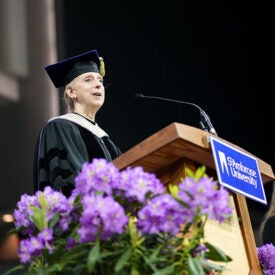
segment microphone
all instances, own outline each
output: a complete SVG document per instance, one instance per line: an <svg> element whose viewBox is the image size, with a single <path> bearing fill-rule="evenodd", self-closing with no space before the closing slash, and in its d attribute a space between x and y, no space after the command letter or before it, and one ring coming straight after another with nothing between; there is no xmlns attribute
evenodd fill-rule
<svg viewBox="0 0 275 275"><path fill-rule="evenodd" d="M151 96L146 96L142 94L135 94L134 97L136 99L155 99L164 101L169 102L178 103L183 104L190 105L198 109L200 113L200 116L202 121L200 121L200 127L204 130L205 130L214 135L217 136L217 133L213 126L209 117L206 113L201 107L196 104L189 102L182 101L171 99L161 97Z"/></svg>

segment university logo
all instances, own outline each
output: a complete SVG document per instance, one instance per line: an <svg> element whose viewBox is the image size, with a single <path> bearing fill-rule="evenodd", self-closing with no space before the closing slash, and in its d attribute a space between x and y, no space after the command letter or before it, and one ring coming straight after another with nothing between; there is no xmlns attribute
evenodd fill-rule
<svg viewBox="0 0 275 275"><path fill-rule="evenodd" d="M236 148L214 136L209 136L212 151L215 163L219 183L232 190L252 199L260 202L264 204L267 204L262 181L258 166L257 159L253 156Z"/></svg>

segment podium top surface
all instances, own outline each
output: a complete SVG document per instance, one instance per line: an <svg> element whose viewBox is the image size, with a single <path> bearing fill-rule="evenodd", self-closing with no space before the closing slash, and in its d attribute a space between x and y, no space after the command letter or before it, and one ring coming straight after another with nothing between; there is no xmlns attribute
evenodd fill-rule
<svg viewBox="0 0 275 275"><path fill-rule="evenodd" d="M168 166L181 159L187 159L215 170L215 165L210 146L209 140L208 138L211 134L200 129L187 125L175 122L174 122L145 139L114 160L113 162L119 169L123 169L130 165L131 167L142 166L145 171L154 173L164 167ZM256 158L257 160L263 183L269 182L275 179L275 177L271 166L242 148L227 141L221 138L217 137L222 141L239 150Z"/></svg>

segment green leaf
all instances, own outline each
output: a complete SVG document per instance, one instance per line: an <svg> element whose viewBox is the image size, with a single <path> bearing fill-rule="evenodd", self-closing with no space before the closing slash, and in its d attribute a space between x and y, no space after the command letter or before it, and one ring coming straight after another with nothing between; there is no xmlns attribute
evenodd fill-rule
<svg viewBox="0 0 275 275"><path fill-rule="evenodd" d="M123 251L122 252L120 251L105 251L101 252L101 259L108 257L113 258L114 258L121 254Z"/></svg>
<svg viewBox="0 0 275 275"><path fill-rule="evenodd" d="M18 228L13 228L8 231L7 234L8 235L16 234L21 231L23 227L21 226Z"/></svg>
<svg viewBox="0 0 275 275"><path fill-rule="evenodd" d="M175 267L172 263L172 265L170 265L160 270L155 271L153 274L154 275L160 275L175 274L173 273L175 268Z"/></svg>
<svg viewBox="0 0 275 275"><path fill-rule="evenodd" d="M224 270L225 268L224 266L209 262L210 261L204 260L203 259L202 263L205 269L207 269L209 271L213 270L218 271L220 272Z"/></svg>
<svg viewBox="0 0 275 275"><path fill-rule="evenodd" d="M184 207L190 209L190 205L185 202L180 198L176 196L173 196L175 200L179 203ZM185 191L184 191L188 196L189 194L189 193Z"/></svg>
<svg viewBox="0 0 275 275"><path fill-rule="evenodd" d="M134 267L132 267L131 270L131 275L140 275L140 272Z"/></svg>
<svg viewBox="0 0 275 275"><path fill-rule="evenodd" d="M41 207L41 208L45 208L47 205L48 204L45 199L45 195L43 191L38 197L38 201Z"/></svg>
<svg viewBox="0 0 275 275"><path fill-rule="evenodd" d="M100 258L100 246L98 242L97 242L91 250L88 256L87 263L87 269L89 273L90 271L90 273L94 270L96 263Z"/></svg>
<svg viewBox="0 0 275 275"><path fill-rule="evenodd" d="M24 269L24 265L20 265L22 264L18 265L12 268L4 273L3 274L3 275L7 275L12 274L16 271L23 269Z"/></svg>
<svg viewBox="0 0 275 275"><path fill-rule="evenodd" d="M149 261L152 262L156 260L158 256L160 251L161 251L162 247L163 246L161 246L157 247L156 249L154 249L153 253L149 255Z"/></svg>
<svg viewBox="0 0 275 275"><path fill-rule="evenodd" d="M205 274L203 268L202 269L201 264L199 260L195 258L188 258L188 261L187 261L190 274L191 275L203 275Z"/></svg>
<svg viewBox="0 0 275 275"><path fill-rule="evenodd" d="M168 187L169 193L174 196L177 196L179 189L178 185L173 184L169 184Z"/></svg>
<svg viewBox="0 0 275 275"><path fill-rule="evenodd" d="M49 224L49 228L53 228L57 223L59 220L59 211L56 211L54 215Z"/></svg>
<svg viewBox="0 0 275 275"><path fill-rule="evenodd" d="M33 209L34 213L33 218L35 224L39 231L42 231L47 225L46 219L46 215L45 211L42 211L44 210L37 207L34 207Z"/></svg>
<svg viewBox="0 0 275 275"><path fill-rule="evenodd" d="M202 178L203 177L207 176L206 171L206 167L204 166L200 166L202 167L199 167L193 172L190 168L186 167L185 170L186 176L194 178L196 180L198 180Z"/></svg>
<svg viewBox="0 0 275 275"><path fill-rule="evenodd" d="M62 270L63 268L63 266L58 263L54 264L47 268L47 274L56 274L57 272Z"/></svg>
<svg viewBox="0 0 275 275"><path fill-rule="evenodd" d="M120 272L123 268L131 256L132 254L132 249L131 247L127 249L122 255L117 262L115 266L115 270L116 272Z"/></svg>
<svg viewBox="0 0 275 275"><path fill-rule="evenodd" d="M41 267L38 268L35 272L36 273L31 272L30 274L43 275L45 275L54 274L50 272L46 269L48 268L45 268L41 266Z"/></svg>
<svg viewBox="0 0 275 275"><path fill-rule="evenodd" d="M222 250L207 242L204 244L208 249L209 251L205 253L206 258L210 259L211 260L222 262L228 262L232 261L232 258L226 255Z"/></svg>
<svg viewBox="0 0 275 275"><path fill-rule="evenodd" d="M70 264L77 264L84 263L87 256L87 252L84 248L82 251L76 251L73 253L65 253L63 258L63 256L59 257L61 258L59 262L62 267L62 268ZM52 259L55 260L56 262L56 259Z"/></svg>

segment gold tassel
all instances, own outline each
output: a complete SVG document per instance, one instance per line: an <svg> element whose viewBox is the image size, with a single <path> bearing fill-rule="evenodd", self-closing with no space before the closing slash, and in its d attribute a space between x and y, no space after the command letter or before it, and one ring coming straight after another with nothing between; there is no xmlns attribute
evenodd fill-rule
<svg viewBox="0 0 275 275"><path fill-rule="evenodd" d="M102 57L99 57L100 63L100 68L99 68L101 76L104 77L105 75L105 65Z"/></svg>

